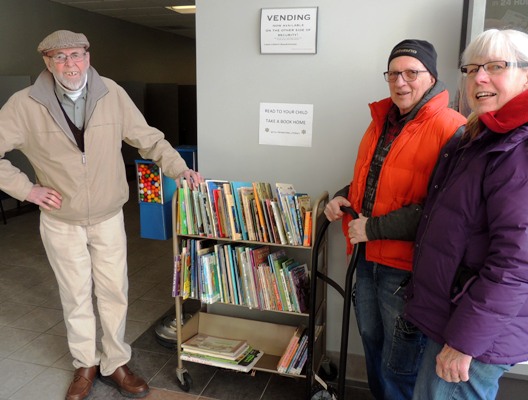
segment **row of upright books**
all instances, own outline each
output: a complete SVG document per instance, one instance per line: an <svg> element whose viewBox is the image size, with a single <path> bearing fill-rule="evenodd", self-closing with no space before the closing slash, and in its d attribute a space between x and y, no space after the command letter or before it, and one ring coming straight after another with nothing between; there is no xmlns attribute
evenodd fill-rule
<svg viewBox="0 0 528 400"><path fill-rule="evenodd" d="M190 297L208 304L220 302L267 310L303 313L307 311L309 304L309 287L310 275L306 264L289 257L283 248L273 252L269 245L249 245L229 243L219 243L211 239L181 238L180 253L175 255L173 286L173 297L180 296L185 300Z"/></svg>
<svg viewBox="0 0 528 400"><path fill-rule="evenodd" d="M178 211L176 231L179 235L197 235L201 236L265 242L285 245L304 246L310 246L312 233L312 208L310 195L303 193L297 193L292 184L276 183L273 191L271 184L264 182L249 182L218 180L208 179L201 183L199 189L192 191L184 180L178 190Z"/></svg>
<svg viewBox="0 0 528 400"><path fill-rule="evenodd" d="M296 375L300 375L307 360L308 352L308 333L307 328L303 325L299 325L290 340L288 345L280 359L277 365L277 372ZM317 338L322 330L322 326L317 324L315 331L315 338Z"/></svg>

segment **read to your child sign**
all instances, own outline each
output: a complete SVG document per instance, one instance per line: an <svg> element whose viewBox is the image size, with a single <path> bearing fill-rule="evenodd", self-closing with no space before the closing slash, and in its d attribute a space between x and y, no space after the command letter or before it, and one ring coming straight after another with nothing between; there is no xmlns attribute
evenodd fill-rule
<svg viewBox="0 0 528 400"><path fill-rule="evenodd" d="M271 145L307 147L312 147L313 104L296 104L274 103L260 103L259 144Z"/></svg>

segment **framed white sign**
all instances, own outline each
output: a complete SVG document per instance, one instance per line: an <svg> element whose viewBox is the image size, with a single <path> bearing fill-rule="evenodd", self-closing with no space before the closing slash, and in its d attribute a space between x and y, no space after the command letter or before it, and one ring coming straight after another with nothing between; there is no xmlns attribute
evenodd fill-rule
<svg viewBox="0 0 528 400"><path fill-rule="evenodd" d="M311 7L307 8L295 8L261 9L261 24L260 47L261 54L316 54L317 30L317 19L318 7Z"/></svg>

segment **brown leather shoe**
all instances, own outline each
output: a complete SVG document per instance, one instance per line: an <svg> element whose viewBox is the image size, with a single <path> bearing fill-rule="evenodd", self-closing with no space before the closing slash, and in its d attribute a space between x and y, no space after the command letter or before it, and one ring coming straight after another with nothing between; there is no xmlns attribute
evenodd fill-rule
<svg viewBox="0 0 528 400"><path fill-rule="evenodd" d="M75 370L73 381L70 385L66 395L66 400L82 400L88 397L90 393L93 383L98 373L98 366L93 366L88 368L79 368Z"/></svg>
<svg viewBox="0 0 528 400"><path fill-rule="evenodd" d="M100 377L101 381L106 384L115 387L124 397L139 398L145 397L149 393L149 388L146 382L141 378L132 373L126 365L124 365L117 368L112 375Z"/></svg>

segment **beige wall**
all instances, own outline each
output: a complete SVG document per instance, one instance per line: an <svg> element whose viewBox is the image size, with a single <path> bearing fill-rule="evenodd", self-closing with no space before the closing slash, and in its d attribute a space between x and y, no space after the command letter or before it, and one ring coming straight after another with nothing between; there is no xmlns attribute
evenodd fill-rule
<svg viewBox="0 0 528 400"><path fill-rule="evenodd" d="M36 51L37 44L48 34L61 28L85 33L91 43L90 49L92 65L103 75L118 81L131 81L161 83L196 84L195 40L164 32L146 28L137 25L44 0L0 0L0 75L30 75L33 81L43 68L42 59Z"/></svg>

